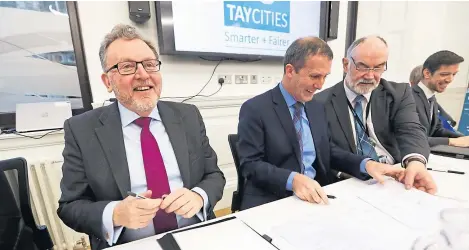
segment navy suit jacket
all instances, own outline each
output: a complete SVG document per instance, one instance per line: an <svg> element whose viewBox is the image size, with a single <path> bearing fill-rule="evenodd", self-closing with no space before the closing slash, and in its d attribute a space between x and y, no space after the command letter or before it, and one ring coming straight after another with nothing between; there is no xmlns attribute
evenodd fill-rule
<svg viewBox="0 0 469 250"><path fill-rule="evenodd" d="M245 189L242 200L241 210L253 207L293 195L291 191L287 191L286 186L287 180L292 170L301 173L301 162L300 149L290 112L278 86L247 101L242 106L239 114L238 135L238 151L241 170L245 179ZM313 100L305 104L305 110L308 118L316 152L316 159L313 165L317 173L315 179L321 186L327 185L334 182L335 178L331 173L331 168L350 174L356 177L364 179L365 177L360 171L360 163L365 157L347 152L335 146L331 142L324 106L317 101Z"/></svg>

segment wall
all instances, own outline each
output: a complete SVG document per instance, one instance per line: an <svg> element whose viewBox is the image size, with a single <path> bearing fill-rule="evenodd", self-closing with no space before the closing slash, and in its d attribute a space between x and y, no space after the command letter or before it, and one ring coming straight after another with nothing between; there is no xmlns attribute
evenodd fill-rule
<svg viewBox="0 0 469 250"><path fill-rule="evenodd" d="M224 86L218 94L210 98L202 99L196 99L192 102L198 106L202 113L211 145L218 154L219 164L224 173L227 180L223 200L217 205L217 209L231 206L231 196L237 185L237 176L227 139L228 134L237 132L237 124L240 105L247 99L263 92L276 85L232 85ZM83 1L78 3L78 8L87 65L93 98L96 106L101 106L103 101L113 96L107 92L100 79L101 68L98 54L100 43L106 33L110 31L115 24L120 23L132 24L128 17L128 5L126 1L104 2L89 2ZM163 96L167 97L176 96L186 96L196 94L208 80L216 62L212 62L194 59L191 60L172 56L162 56ZM63 133L56 133L39 140L27 139L12 135L0 136L0 159L22 156L29 161L34 161L42 159L61 159L61 154L63 147ZM261 61L252 63L226 62L221 63L215 74L259 74L276 76L277 80L283 75L282 62L265 62ZM335 56L332 73L328 78L325 86L330 86L342 79L341 60L344 53L347 12L347 2L341 2L340 6L339 29L339 39L329 42ZM151 4L151 19L143 25L137 26L140 32L157 45L157 37L154 5ZM218 88L216 78L214 78L202 94L210 94Z"/></svg>
<svg viewBox="0 0 469 250"><path fill-rule="evenodd" d="M467 86L469 70L469 47L467 43L469 36L469 31L466 26L469 21L469 2L453 2L399 1L364 1L359 3L357 30L357 38L368 35L376 34L381 36L387 40L390 50L390 56L388 62L388 70L384 75L384 79L395 81L408 82L410 72L416 66L423 63L428 56L439 50L450 50L464 57L466 61L460 65L460 71L445 93L437 95L438 101L451 115L456 120L460 119L464 96Z"/></svg>

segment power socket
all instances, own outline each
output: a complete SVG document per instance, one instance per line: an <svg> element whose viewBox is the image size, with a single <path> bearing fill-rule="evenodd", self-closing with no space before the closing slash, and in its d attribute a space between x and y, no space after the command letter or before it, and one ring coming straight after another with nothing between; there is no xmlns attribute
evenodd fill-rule
<svg viewBox="0 0 469 250"><path fill-rule="evenodd" d="M217 79L221 79L220 78L224 79L224 83L222 84L230 84L234 83L232 81L232 75L224 74L219 74Z"/></svg>
<svg viewBox="0 0 469 250"><path fill-rule="evenodd" d="M248 75L235 75L235 84L248 84Z"/></svg>
<svg viewBox="0 0 469 250"><path fill-rule="evenodd" d="M250 75L250 84L258 84L258 76L256 75Z"/></svg>

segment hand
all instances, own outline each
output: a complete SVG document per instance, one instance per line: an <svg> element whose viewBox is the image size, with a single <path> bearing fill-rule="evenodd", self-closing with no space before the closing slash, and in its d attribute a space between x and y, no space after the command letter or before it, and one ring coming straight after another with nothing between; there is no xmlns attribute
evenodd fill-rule
<svg viewBox="0 0 469 250"><path fill-rule="evenodd" d="M295 174L292 185L292 189L295 194L302 200L307 201L312 203L325 204L329 204L327 196L318 182L304 175L300 174Z"/></svg>
<svg viewBox="0 0 469 250"><path fill-rule="evenodd" d="M189 190L185 188L181 188L172 193L165 197L160 206L160 209L164 209L166 213L172 213L172 212L185 218L189 218L193 217L196 213L200 211L204 204L203 198L197 193L193 191Z"/></svg>
<svg viewBox="0 0 469 250"><path fill-rule="evenodd" d="M137 229L146 227L152 220L157 212L162 201L161 199L151 199L152 192L153 191L149 190L139 195L146 197L147 199L136 198L131 196L126 197L125 199L119 202L116 206L113 211L113 220L114 226L123 226L127 228L133 229Z"/></svg>
<svg viewBox="0 0 469 250"><path fill-rule="evenodd" d="M462 136L464 137L454 138L449 138L449 144L450 146L461 147L469 147L469 136Z"/></svg>
<svg viewBox="0 0 469 250"><path fill-rule="evenodd" d="M388 176L392 177L397 180L399 177L404 171L404 169L400 167L397 167L392 165L380 163L375 161L369 160L366 164L365 168L366 168L367 173L375 179L381 184L385 182L384 176Z"/></svg>
<svg viewBox="0 0 469 250"><path fill-rule="evenodd" d="M437 188L435 183L431 175L428 171L423 163L416 161L411 161L408 165L404 173L399 176L399 181L405 184L406 189L411 189L409 188L414 187L420 190L431 194L435 194L437 192Z"/></svg>

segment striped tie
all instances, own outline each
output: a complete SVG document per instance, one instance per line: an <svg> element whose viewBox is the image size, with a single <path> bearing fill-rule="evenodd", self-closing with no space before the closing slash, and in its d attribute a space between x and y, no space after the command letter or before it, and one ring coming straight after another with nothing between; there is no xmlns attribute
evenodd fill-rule
<svg viewBox="0 0 469 250"><path fill-rule="evenodd" d="M297 102L292 106L294 106L294 110L293 121L295 127L297 139L299 143L300 149L300 153L302 159L303 156L303 143L302 139L303 129L301 120L301 116L302 112L303 104L299 102Z"/></svg>

